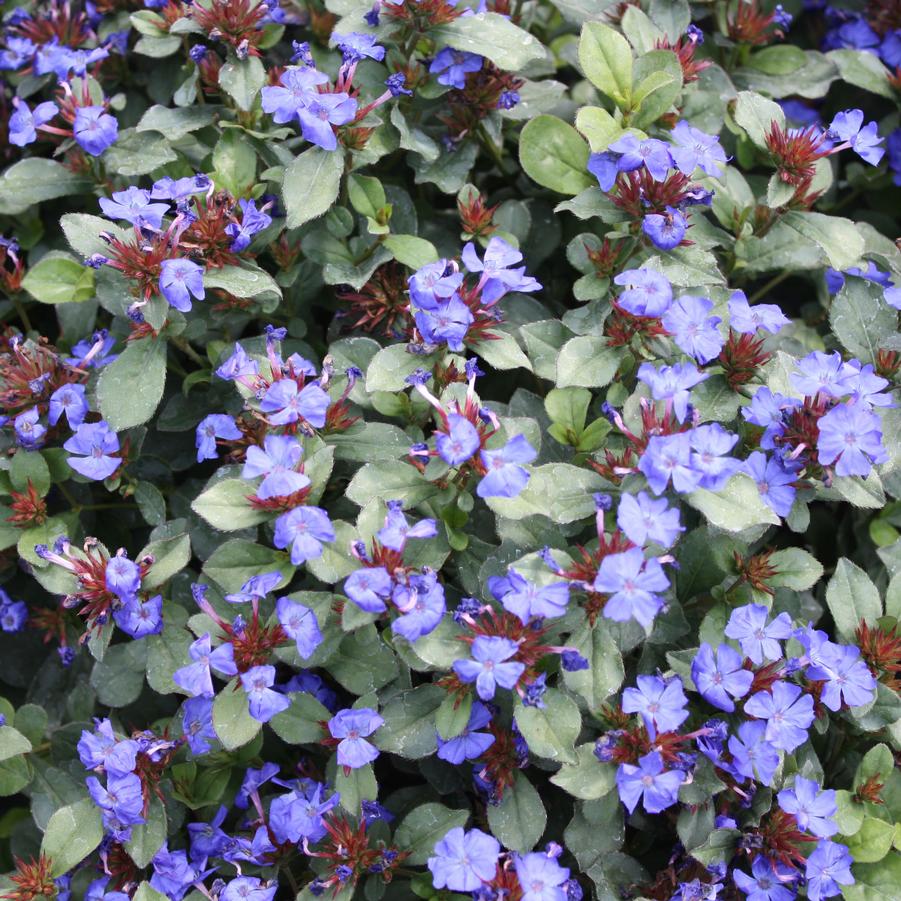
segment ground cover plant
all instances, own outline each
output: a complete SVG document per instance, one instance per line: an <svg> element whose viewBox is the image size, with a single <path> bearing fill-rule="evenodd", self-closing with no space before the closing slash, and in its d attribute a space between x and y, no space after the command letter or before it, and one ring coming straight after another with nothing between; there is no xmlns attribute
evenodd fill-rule
<svg viewBox="0 0 901 901"><path fill-rule="evenodd" d="M897 2L470 0L47 0L4 7L0 59L0 442L0 898L108 901L331 899L473 901L897 899L901 878L901 406L901 253L898 248L901 171L901 10Z"/></svg>

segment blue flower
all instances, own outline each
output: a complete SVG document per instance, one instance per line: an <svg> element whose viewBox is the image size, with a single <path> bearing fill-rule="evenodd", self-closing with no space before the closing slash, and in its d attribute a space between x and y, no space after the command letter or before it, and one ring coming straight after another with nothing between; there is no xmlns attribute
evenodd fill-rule
<svg viewBox="0 0 901 901"><path fill-rule="evenodd" d="M199 174L194 176L188 176L176 179L167 176L155 181L150 192L150 198L177 201L208 190L212 184L210 178L204 174Z"/></svg>
<svg viewBox="0 0 901 901"><path fill-rule="evenodd" d="M298 108L297 114L301 127L301 132L304 139L328 151L337 150L337 139L333 127L350 123L355 119L357 112L357 101L344 92L324 93L308 92L304 104Z"/></svg>
<svg viewBox="0 0 901 901"><path fill-rule="evenodd" d="M853 860L846 846L823 839L806 861L805 874L807 882L807 896L810 901L817 901L842 894L840 886L854 884L855 880L850 868Z"/></svg>
<svg viewBox="0 0 901 901"><path fill-rule="evenodd" d="M247 249L253 236L271 225L272 219L266 212L257 209L253 199L248 200L242 199L238 201L242 212L241 223L229 223L224 230L233 240L229 249L235 253L240 253Z"/></svg>
<svg viewBox="0 0 901 901"><path fill-rule="evenodd" d="M117 608L113 613L114 620L121 630L135 639L140 639L149 635L160 634L163 628L162 603L162 595L155 595L143 601L136 596L126 599L121 607Z"/></svg>
<svg viewBox="0 0 901 901"><path fill-rule="evenodd" d="M784 518L789 515L797 492L793 484L798 478L797 474L787 471L777 456L769 460L763 452L755 451L745 460L742 469L756 482L761 499L778 515Z"/></svg>
<svg viewBox="0 0 901 901"><path fill-rule="evenodd" d="M791 752L807 740L807 730L815 719L813 699L798 686L784 681L777 681L769 691L758 691L744 703L744 710L746 714L766 721L765 739L778 749Z"/></svg>
<svg viewBox="0 0 901 901"><path fill-rule="evenodd" d="M470 421L460 414L449 413L446 422L447 432L436 432L436 449L441 459L450 466L457 467L469 460L480 447L481 441L478 430Z"/></svg>
<svg viewBox="0 0 901 901"><path fill-rule="evenodd" d="M147 227L159 230L162 226L162 217L169 211L169 203L152 203L150 191L133 186L121 191L113 192L112 199L100 198L99 204L105 216L113 221L126 221L138 228Z"/></svg>
<svg viewBox="0 0 901 901"><path fill-rule="evenodd" d="M749 405L741 408L742 415L745 420L764 429L763 434L760 438L760 447L772 451L776 446L774 438L781 437L785 429L785 413L802 405L801 401L778 393L774 393L767 387L761 385L755 392Z"/></svg>
<svg viewBox="0 0 901 901"><path fill-rule="evenodd" d="M608 150L621 155L618 164L619 171L626 172L632 171L644 166L655 181L664 181L673 163L668 143L655 139L649 139L641 140L631 133L626 135L609 145Z"/></svg>
<svg viewBox="0 0 901 901"><path fill-rule="evenodd" d="M384 566L377 567L365 567L354 572L345 580L343 590L345 595L363 611L371 613L383 613L387 608L385 601L390 597L394 582Z"/></svg>
<svg viewBox="0 0 901 901"><path fill-rule="evenodd" d="M95 770L102 767L108 774L123 775L133 772L136 765L138 744L130 739L118 739L114 733L109 719L95 720L95 732L83 730L77 748L80 760L86 769Z"/></svg>
<svg viewBox="0 0 901 901"><path fill-rule="evenodd" d="M732 698L741 698L748 694L754 679L754 673L744 668L741 655L728 645L720 644L715 653L710 643L704 642L700 646L691 666L691 677L700 694L712 705L727 712L732 712L735 708Z"/></svg>
<svg viewBox="0 0 901 901"><path fill-rule="evenodd" d="M518 464L531 463L537 456L537 452L523 435L519 434L510 439L503 448L493 450L483 449L480 455L482 464L488 472L477 485L476 494L482 498L498 497L511 498L518 496L526 486L530 478L530 473Z"/></svg>
<svg viewBox="0 0 901 901"><path fill-rule="evenodd" d="M72 349L72 355L68 360L81 368L99 368L114 361L119 356L110 353L115 343L115 339L108 334L107 330L102 329L93 333L90 339L84 339L76 343Z"/></svg>
<svg viewBox="0 0 901 901"><path fill-rule="evenodd" d="M674 143L670 150L675 167L684 174L690 176L698 166L708 175L718 178L722 173L722 167L727 162L727 158L717 136L707 134L691 126L686 120L680 120L670 133Z"/></svg>
<svg viewBox="0 0 901 901"><path fill-rule="evenodd" d="M392 600L402 615L392 622L392 631L411 642L432 632L440 623L446 611L444 590L433 571L422 575L410 575L406 584L399 584L394 587Z"/></svg>
<svg viewBox="0 0 901 901"><path fill-rule="evenodd" d="M110 813L123 825L134 825L144 822L143 809L144 803L141 778L134 773L122 774L107 773L107 787L102 786L98 779L92 776L85 780L90 795L96 806Z"/></svg>
<svg viewBox="0 0 901 901"><path fill-rule="evenodd" d="M46 427L39 421L40 411L38 407L33 407L18 415L14 422L14 428L18 445L26 450L33 450L41 446L47 431Z"/></svg>
<svg viewBox="0 0 901 901"><path fill-rule="evenodd" d="M478 695L484 701L490 700L494 697L497 686L510 690L515 686L526 667L522 662L509 660L519 651L517 643L506 638L497 636L477 636L473 642L471 648L472 659L456 660L453 664L453 669L463 683L469 684L475 682Z"/></svg>
<svg viewBox="0 0 901 901"><path fill-rule="evenodd" d="M429 72L437 75L438 83L462 90L466 83L466 74L479 71L483 65L483 57L472 53L456 50L450 47L445 47L436 54L429 67Z"/></svg>
<svg viewBox="0 0 901 901"><path fill-rule="evenodd" d="M240 591L225 595L224 600L229 603L247 603L261 600L268 594L275 590L282 578L281 572L275 571L253 576L243 584Z"/></svg>
<svg viewBox="0 0 901 901"><path fill-rule="evenodd" d="M260 403L260 409L269 415L267 420L274 425L285 425L297 422L302 419L316 429L325 426L327 411L331 401L328 395L318 384L307 384L301 389L293 378L283 378L271 383Z"/></svg>
<svg viewBox="0 0 901 901"><path fill-rule="evenodd" d="M80 384L66 384L56 389L51 396L49 401L48 418L51 425L55 425L64 414L69 427L73 429L82 424L89 409L85 394L85 386Z"/></svg>
<svg viewBox="0 0 901 901"><path fill-rule="evenodd" d="M878 134L878 126L875 121L863 126L864 114L860 109L850 109L838 113L834 118L828 129L828 135L853 149L864 161L874 166L878 165L886 151L881 145L884 139Z"/></svg>
<svg viewBox="0 0 901 901"><path fill-rule="evenodd" d="M636 679L637 688L628 687L623 691L621 708L625 713L640 713L652 741L658 732L674 732L688 716L687 704L688 700L684 693L681 680L678 676L665 680L661 677L649 675L639 675Z"/></svg>
<svg viewBox="0 0 901 901"><path fill-rule="evenodd" d="M859 403L835 406L819 419L817 425L819 432L817 443L817 454L819 462L824 465L835 464L835 471L838 476L868 476L873 464L887 463L889 457L882 443L882 425L879 416Z"/></svg>
<svg viewBox="0 0 901 901"><path fill-rule="evenodd" d="M120 450L119 438L104 420L94 423L82 423L63 446L70 454L79 455L67 457L67 462L71 468L86 478L96 481L101 481L111 476L123 462L121 458L112 456Z"/></svg>
<svg viewBox="0 0 901 901"><path fill-rule="evenodd" d="M0 606L0 628L3 632L10 633L17 633L23 629L28 619L28 607L24 601L4 601Z"/></svg>
<svg viewBox="0 0 901 901"><path fill-rule="evenodd" d="M645 476L649 485L655 494L662 494L671 480L673 487L677 492L686 493L694 491L699 485L703 474L693 469L691 456L692 452L690 435L684 432L667 435L653 435L648 442L644 453L639 461L638 468Z"/></svg>
<svg viewBox="0 0 901 901"><path fill-rule="evenodd" d="M191 696L213 697L214 691L211 674L212 669L225 676L233 676L237 674L237 668L234 659L234 648L228 641L212 649L210 633L205 633L189 646L189 655L194 662L175 671L172 678L177 685L189 692Z"/></svg>
<svg viewBox="0 0 901 901"><path fill-rule="evenodd" d="M762 304L750 305L744 292L736 289L732 294L728 303L730 322L730 327L735 331L742 334L754 334L759 330L764 330L775 334L791 322L784 314L779 306L774 304Z"/></svg>
<svg viewBox="0 0 901 901"><path fill-rule="evenodd" d="M728 453L737 442L738 436L725 430L720 424L714 422L697 427L691 431L690 436L692 449L691 464L694 471L702 475L698 486L711 491L720 491L741 466L740 461L723 455Z"/></svg>
<svg viewBox="0 0 901 901"><path fill-rule="evenodd" d="M679 789L683 781L683 774L677 770L665 770L662 756L656 751L640 757L637 766L625 763L619 765L616 776L616 781L619 798L632 814L640 801L648 813L659 813L677 803Z"/></svg>
<svg viewBox="0 0 901 901"><path fill-rule="evenodd" d="M517 573L515 569L510 566L505 577L489 577L488 587L492 594L503 606L507 611L517 616L525 626L533 619L553 618L565 615L569 599L569 586L567 582L558 582L544 586L539 586Z"/></svg>
<svg viewBox="0 0 901 901"><path fill-rule="evenodd" d="M219 895L219 901L273 901L278 887L275 883L263 882L257 877L241 876L230 881Z"/></svg>
<svg viewBox="0 0 901 901"><path fill-rule="evenodd" d="M199 694L186 700L183 709L183 731L193 755L201 755L208 753L211 749L210 741L217 739L212 720L212 693L209 695Z"/></svg>
<svg viewBox="0 0 901 901"><path fill-rule="evenodd" d="M752 875L750 876L738 869L733 870L733 879L737 888L746 894L746 901L793 901L797 893L789 886L797 880L798 874L796 870L777 860L771 858L763 854L759 854L752 863Z"/></svg>
<svg viewBox="0 0 901 901"><path fill-rule="evenodd" d="M510 291L529 293L540 290L542 286L535 278L525 275L525 267L512 268L523 259L523 255L500 237L492 237L484 252L483 261L479 260L473 243L466 243L460 256L469 273L481 273L480 283L482 287L481 300L486 305L492 305Z"/></svg>
<svg viewBox="0 0 901 901"><path fill-rule="evenodd" d="M276 606L276 612L278 620L288 637L295 640L298 653L303 660L310 657L323 640L315 612L308 607L287 597L277 599Z"/></svg>
<svg viewBox="0 0 901 901"><path fill-rule="evenodd" d="M154 873L150 880L151 886L172 901L180 901L200 875L189 862L185 851L179 850L169 852L168 843L164 843L162 847L152 859Z"/></svg>
<svg viewBox="0 0 901 901"><path fill-rule="evenodd" d="M487 732L478 731L491 723L492 715L490 709L484 704L479 701L473 701L469 719L465 727L459 735L446 741L439 734L437 740L438 744L437 757L452 764L460 764L465 760L473 760L482 756L486 750L494 744L495 736Z"/></svg>
<svg viewBox="0 0 901 901"><path fill-rule="evenodd" d="M419 308L434 309L440 302L445 302L455 295L462 284L465 276L456 268L456 264L452 264L447 260L443 259L432 263L427 264L416 271L408 280L411 298Z"/></svg>
<svg viewBox="0 0 901 901"><path fill-rule="evenodd" d="M595 176L602 191L608 192L614 187L619 171L619 156L608 151L601 153L591 153L586 169Z"/></svg>
<svg viewBox="0 0 901 901"><path fill-rule="evenodd" d="M381 545L398 552L402 552L408 539L425 539L434 537L438 534L435 519L423 519L411 527L403 511L403 501L391 500L387 503L387 513L384 526L378 532L376 536Z"/></svg>
<svg viewBox="0 0 901 901"><path fill-rule="evenodd" d="M790 376L791 387L802 396L814 397L821 392L832 397L844 397L848 392L846 382L849 376L853 376L854 370L845 363L839 352L835 351L831 354L814 351L795 363L795 370Z"/></svg>
<svg viewBox="0 0 901 901"><path fill-rule="evenodd" d="M433 309L418 310L414 316L417 326L424 340L431 344L446 343L449 349L456 352L463 351L463 344L470 327L475 320L470 309L456 293L447 300L437 303Z"/></svg>
<svg viewBox="0 0 901 901"><path fill-rule="evenodd" d="M378 61L384 60L385 54L385 49L377 44L375 36L368 34L352 32L345 35L332 34L332 38L342 54L345 64L352 64L368 58Z"/></svg>
<svg viewBox="0 0 901 901"><path fill-rule="evenodd" d="M182 258L164 260L161 265L161 270L159 278L159 288L161 293L172 307L182 312L189 312L192 308L192 297L198 300L203 300L205 296L205 290L203 282L204 268L193 261Z"/></svg>
<svg viewBox="0 0 901 901"><path fill-rule="evenodd" d="M765 737L766 723L759 721L749 721L741 724L738 728L738 733L729 738L728 748L732 756L732 769L738 777L749 778L767 786L771 784L780 760L779 753Z"/></svg>
<svg viewBox="0 0 901 901"><path fill-rule="evenodd" d="M291 495L310 486L310 479L303 473L298 471L303 451L303 447L296 437L288 435L266 435L263 448L252 446L247 447L245 463L241 474L244 479L254 479L262 476L263 480L256 491L256 496L263 500Z"/></svg>
<svg viewBox="0 0 901 901"><path fill-rule="evenodd" d="M664 213L647 213L642 221L642 230L657 248L663 250L670 250L678 246L682 241L687 230L687 222L682 212L675 208L667 206Z"/></svg>
<svg viewBox="0 0 901 901"><path fill-rule="evenodd" d="M820 838L828 838L838 832L838 827L832 819L837 811L835 790L821 790L819 784L800 775L796 775L792 789L782 789L777 796L779 807L784 811L794 816L800 828Z"/></svg>
<svg viewBox="0 0 901 901"><path fill-rule="evenodd" d="M831 642L825 642L819 652L816 663L808 668L806 674L809 679L825 682L820 693L820 701L830 710L839 711L843 704L852 707L862 706L871 702L875 696L877 683L866 663L861 658L860 649L855 646L838 645Z"/></svg>
<svg viewBox="0 0 901 901"><path fill-rule="evenodd" d="M743 607L737 607L732 611L724 632L728 638L734 638L741 646L742 652L759 667L765 660L782 660L782 646L779 642L791 637L792 631L791 617L786 613L781 613L768 625L769 610L761 604L747 604Z"/></svg>
<svg viewBox="0 0 901 901"><path fill-rule="evenodd" d="M643 490L636 495L622 494L617 512L617 525L630 541L639 546L652 542L664 548L671 548L684 528L680 523L680 514L678 508L670 508L666 500L652 498Z"/></svg>
<svg viewBox="0 0 901 901"><path fill-rule="evenodd" d="M621 553L610 554L603 558L593 585L594 591L611 595L603 609L604 617L623 623L633 618L648 630L664 603L657 593L669 589L669 581L657 559L653 558L646 560L641 548L633 548Z"/></svg>
<svg viewBox="0 0 901 901"><path fill-rule="evenodd" d="M328 721L329 732L332 737L340 740L337 746L337 764L350 769L360 768L375 760L379 753L378 749L365 739L385 724L384 720L375 710L368 708L348 709L340 711Z"/></svg>
<svg viewBox="0 0 901 901"><path fill-rule="evenodd" d="M298 566L310 559L321 557L323 551L322 542L334 542L336 537L334 529L326 512L322 508L301 506L283 514L275 521L274 545L281 550L291 546L291 561L293 565Z"/></svg>
<svg viewBox="0 0 901 901"><path fill-rule="evenodd" d="M73 127L75 140L83 150L93 156L100 156L110 146L115 142L118 136L118 123L115 117L106 112L102 106L88 106L76 108Z"/></svg>
<svg viewBox="0 0 901 901"><path fill-rule="evenodd" d="M195 442L197 450L197 462L212 459L217 459L216 439L235 440L240 439L242 435L235 422L234 418L226 414L210 414L201 421L196 428Z"/></svg>
<svg viewBox="0 0 901 901"><path fill-rule="evenodd" d="M290 707L290 700L284 695L273 690L276 672L274 667L269 665L253 667L240 675L241 683L248 698L250 716L261 722L266 723L276 715Z"/></svg>
<svg viewBox="0 0 901 901"><path fill-rule="evenodd" d="M567 901L567 893L563 887L569 878L570 872L568 868L561 867L551 855L538 852L525 854L516 854L513 859L514 867L522 892L522 901Z"/></svg>
<svg viewBox="0 0 901 901"><path fill-rule="evenodd" d="M710 374L700 372L694 364L689 362L677 363L672 366L663 366L658 370L653 364L645 362L638 369L637 378L649 386L652 396L656 400L663 400L668 402L680 423L684 421L688 414L688 408L691 398L691 389L708 378Z"/></svg>
<svg viewBox="0 0 901 901"><path fill-rule="evenodd" d="M20 147L33 143L37 138L36 130L56 116L58 109L55 103L49 101L38 104L33 111L28 107L27 103L16 98L14 101L15 109L9 119L8 127L10 143Z"/></svg>
<svg viewBox="0 0 901 901"><path fill-rule="evenodd" d="M717 327L722 320L718 317L712 317L708 315L714 306L713 301L699 296L685 295L676 300L661 318L662 325L672 335L677 346L687 354L691 355L700 363L705 364L718 356L725 342Z"/></svg>
<svg viewBox="0 0 901 901"><path fill-rule="evenodd" d="M444 888L458 892L473 892L494 878L501 850L501 846L494 837L477 829L466 831L461 827L454 827L434 847L434 855L428 858L428 867L432 874L433 884L438 889Z"/></svg>
<svg viewBox="0 0 901 901"><path fill-rule="evenodd" d="M673 297L671 284L665 276L656 270L647 268L639 268L627 270L616 275L613 280L615 284L626 288L617 299L618 304L632 315L659 318L669 309Z"/></svg>

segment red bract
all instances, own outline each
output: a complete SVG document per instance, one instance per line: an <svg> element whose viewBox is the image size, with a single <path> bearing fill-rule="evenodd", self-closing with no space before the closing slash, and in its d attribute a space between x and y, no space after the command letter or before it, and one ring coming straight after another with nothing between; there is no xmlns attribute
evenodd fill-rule
<svg viewBox="0 0 901 901"><path fill-rule="evenodd" d="M901 691L901 634L898 623L871 626L862 619L855 633L856 643L861 650L861 654L874 676L894 691Z"/></svg>
<svg viewBox="0 0 901 901"><path fill-rule="evenodd" d="M829 155L829 147L821 130L816 126L810 126L804 129L796 129L782 128L774 121L765 137L766 144L776 165L779 177L782 181L800 189L796 194L806 192L806 188L816 171L816 161Z"/></svg>
<svg viewBox="0 0 901 901"><path fill-rule="evenodd" d="M724 375L731 388L735 390L752 381L760 370L773 356L764 350L764 339L752 334L739 334L730 329L729 336L718 358L724 370Z"/></svg>
<svg viewBox="0 0 901 901"><path fill-rule="evenodd" d="M191 16L197 24L207 32L210 38L224 41L232 46L240 58L261 55L257 46L263 38L263 21L268 11L267 3L251 0L212 0L208 8L198 4L191 4Z"/></svg>
<svg viewBox="0 0 901 901"><path fill-rule="evenodd" d="M33 484L29 478L25 492L20 492L10 489L12 515L5 520L20 528L29 528L43 524L47 518L47 506L45 501L37 492Z"/></svg>
<svg viewBox="0 0 901 901"><path fill-rule="evenodd" d="M11 31L29 39L38 45L55 42L74 48L80 47L90 39L96 37L90 27L86 13L82 11L73 10L70 0L51 0L47 6L40 9L34 17L24 18L11 27Z"/></svg>
<svg viewBox="0 0 901 901"><path fill-rule="evenodd" d="M393 261L378 267L367 283L359 291L347 286L337 289L336 294L338 301L349 305L350 309L346 314L348 318L359 317L348 327L358 328L392 338L408 337L412 334L413 322L409 310L404 267Z"/></svg>
<svg viewBox="0 0 901 901"><path fill-rule="evenodd" d="M754 45L765 45L775 38L785 37L783 31L778 27L773 27L777 18L774 13L768 13L760 9L757 0L740 0L734 9L734 13L728 19L728 34L731 39L736 42Z"/></svg>
<svg viewBox="0 0 901 901"><path fill-rule="evenodd" d="M57 896L57 889L52 874L52 861L43 855L36 858L32 857L29 862L17 857L14 860L16 871L9 877L16 887L0 895L0 899L7 899L7 901L33 901L40 898L53 898Z"/></svg>

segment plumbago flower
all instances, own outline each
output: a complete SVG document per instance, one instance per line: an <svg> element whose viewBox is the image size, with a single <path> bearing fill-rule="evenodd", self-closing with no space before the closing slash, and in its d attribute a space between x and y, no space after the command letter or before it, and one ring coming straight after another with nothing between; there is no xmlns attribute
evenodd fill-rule
<svg viewBox="0 0 901 901"><path fill-rule="evenodd" d="M901 33L897 3L608 3L603 15L574 15L575 4L380 0L359 6L226 0L75 3L43 0L5 11L0 28L0 711L0 795L11 798L0 839L0 900L279 901L283 898L569 901L628 898L656 901L872 901L898 885L901 636L899 590L901 222L892 189L901 182L901 132L897 118Z"/></svg>

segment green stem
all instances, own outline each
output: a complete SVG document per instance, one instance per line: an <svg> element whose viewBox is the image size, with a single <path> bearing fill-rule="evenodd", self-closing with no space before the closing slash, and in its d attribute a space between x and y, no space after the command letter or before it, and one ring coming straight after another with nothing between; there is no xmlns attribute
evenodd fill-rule
<svg viewBox="0 0 901 901"><path fill-rule="evenodd" d="M189 343L184 339L180 337L173 337L171 340L174 345L193 361L199 365L205 367L208 365L207 361L191 347Z"/></svg>
<svg viewBox="0 0 901 901"><path fill-rule="evenodd" d="M792 271L788 270L784 270L768 281L757 291L749 298L749 303L753 304L763 298L776 286L788 278L792 275Z"/></svg>

